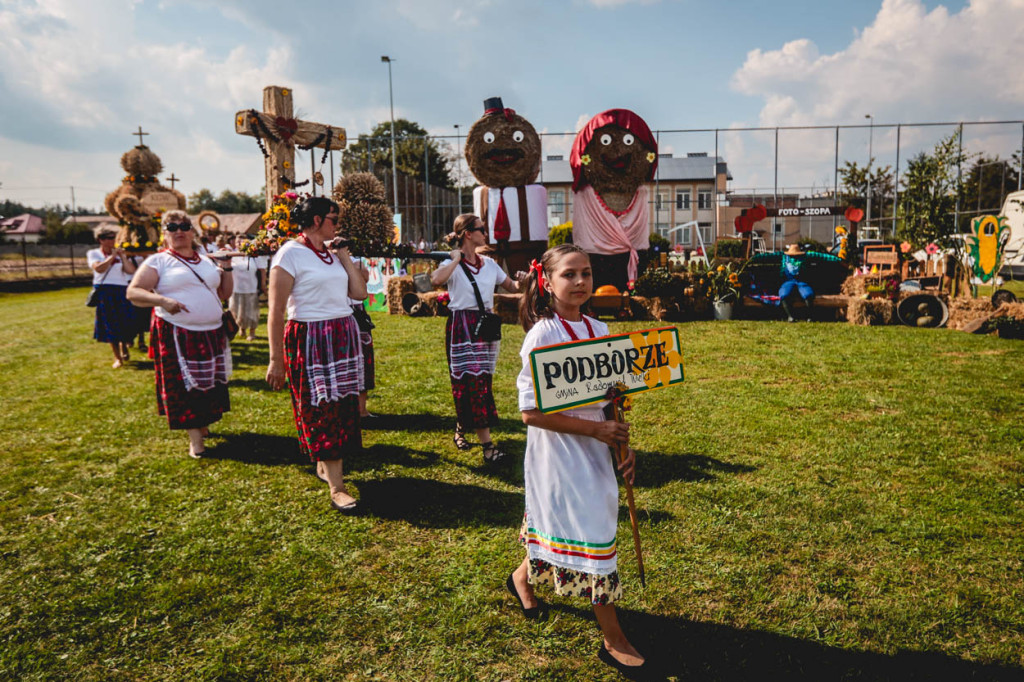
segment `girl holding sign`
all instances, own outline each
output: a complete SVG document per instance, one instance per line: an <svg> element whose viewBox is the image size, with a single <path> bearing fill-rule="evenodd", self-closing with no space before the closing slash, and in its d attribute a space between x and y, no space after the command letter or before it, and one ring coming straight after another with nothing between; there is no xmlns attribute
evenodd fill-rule
<svg viewBox="0 0 1024 682"><path fill-rule="evenodd" d="M608 335L606 324L581 314L581 308L591 297L593 278L589 256L578 246L564 244L548 250L538 264L535 260L521 285L525 290L520 305L520 320L527 333L520 353L524 364L517 381L522 419L528 425L525 464L526 509L520 539L528 551L525 560L506 580L507 590L519 600L524 617L539 618L543 608L533 592L536 584L551 584L556 594L589 598L604 636L598 655L601 661L631 677L646 675L645 660L629 642L619 624L613 603L622 595L616 563L616 533L618 509L618 488L609 447L629 443L628 424L607 419L604 410L606 402L547 415L537 409L529 353L537 347ZM633 481L635 457L631 449L619 468L627 481Z"/></svg>

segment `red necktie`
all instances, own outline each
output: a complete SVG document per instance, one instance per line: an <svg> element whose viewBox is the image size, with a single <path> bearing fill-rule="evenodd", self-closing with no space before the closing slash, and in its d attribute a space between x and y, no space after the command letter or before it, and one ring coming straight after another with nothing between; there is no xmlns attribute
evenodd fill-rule
<svg viewBox="0 0 1024 682"><path fill-rule="evenodd" d="M496 212L493 233L494 238L499 241L509 241L511 234L510 226L507 211L503 197L503 188L499 190L499 204Z"/></svg>

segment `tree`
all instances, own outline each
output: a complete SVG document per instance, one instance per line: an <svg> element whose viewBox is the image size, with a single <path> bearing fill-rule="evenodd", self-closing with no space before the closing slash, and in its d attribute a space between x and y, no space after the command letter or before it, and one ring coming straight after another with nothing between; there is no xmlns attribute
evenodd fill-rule
<svg viewBox="0 0 1024 682"><path fill-rule="evenodd" d="M262 213L265 208L264 190L259 194L250 195L244 192L234 192L230 190L224 190L215 197L211 190L203 188L189 195L187 208L189 213L195 214L207 210L225 214L240 213Z"/></svg>
<svg viewBox="0 0 1024 682"><path fill-rule="evenodd" d="M969 230L972 219L980 215L997 215L1001 210L1006 194L1016 190L1018 179L1018 169L1015 158L1008 160L1001 160L997 154L994 158L982 155L975 159L974 163L962 178L964 200L966 204L961 206L961 216L960 231L965 232Z"/></svg>
<svg viewBox="0 0 1024 682"><path fill-rule="evenodd" d="M429 167L429 184L454 189L453 173L441 143L427 137L427 131L414 122L398 118L395 122L395 159L398 172L426 181ZM353 172L369 171L380 177L382 172L391 168L391 121L378 123L369 135L362 135L344 151L342 170L345 174ZM426 144L426 165L424 146Z"/></svg>
<svg viewBox="0 0 1024 682"><path fill-rule="evenodd" d="M930 242L943 241L956 232L955 217L957 202L957 167L965 157L959 149L958 131L938 142L931 153L921 152L910 160L901 180L903 187L900 197L897 236L909 242L916 247L921 247ZM963 193L961 185L961 206L963 206Z"/></svg>
<svg viewBox="0 0 1024 682"><path fill-rule="evenodd" d="M891 166L879 167L873 165L873 158L870 173L867 167L861 167L855 162L847 161L839 171L841 183L839 197L843 205L859 208L866 211L868 191L870 181L871 207L871 222L878 226L886 212L887 204L890 211L888 215L891 219L892 213L894 179Z"/></svg>

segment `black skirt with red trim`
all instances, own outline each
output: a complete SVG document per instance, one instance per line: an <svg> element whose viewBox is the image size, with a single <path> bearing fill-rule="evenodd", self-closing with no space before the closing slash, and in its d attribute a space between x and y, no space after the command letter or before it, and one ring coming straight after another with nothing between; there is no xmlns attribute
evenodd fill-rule
<svg viewBox="0 0 1024 682"><path fill-rule="evenodd" d="M231 409L227 384L217 383L209 390L186 390L182 376L174 340L174 325L153 314L151 323L150 353L154 361L156 393L158 414L166 416L170 430L201 428L220 420L224 413ZM183 350L187 358L192 341L187 329L185 333L185 346Z"/></svg>
<svg viewBox="0 0 1024 682"><path fill-rule="evenodd" d="M314 461L340 459L345 455L360 451L362 447L361 430L357 393L331 401L323 401L318 405L313 405L305 355L308 324L289 320L285 325L284 343L285 357L294 415L301 452L307 455ZM339 347L335 352L339 358L348 352Z"/></svg>

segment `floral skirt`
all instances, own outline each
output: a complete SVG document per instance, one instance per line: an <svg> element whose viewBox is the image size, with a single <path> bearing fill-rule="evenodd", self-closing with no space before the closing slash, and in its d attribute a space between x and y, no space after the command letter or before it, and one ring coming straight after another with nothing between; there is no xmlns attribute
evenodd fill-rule
<svg viewBox="0 0 1024 682"><path fill-rule="evenodd" d="M307 366L307 345L306 340L309 324L290 320L286 325L284 343L287 374L291 393L294 416L301 452L314 461L340 459L346 454L360 451L362 447L357 391L333 400L325 400L313 405L313 391ZM339 357L351 357L355 352L346 346L335 349ZM347 337L339 334L334 337L340 343L347 344ZM354 326L354 321L347 317L349 323Z"/></svg>
<svg viewBox="0 0 1024 682"><path fill-rule="evenodd" d="M153 314L150 341L150 353L154 361L156 393L158 414L166 416L170 430L201 428L220 420L223 414L231 409L227 383L215 382L210 390L186 389L176 347L182 345L180 340L176 345L174 335L176 326ZM186 330L181 330L185 339L184 345L186 354L193 344L189 343L190 333ZM196 335L207 335L204 331Z"/></svg>
<svg viewBox="0 0 1024 682"><path fill-rule="evenodd" d="M617 571L604 575L593 574L578 570L560 567L541 559L529 559L528 582L532 585L551 585L557 595L572 597L585 597L594 605L606 605L614 603L622 597L623 592ZM525 513L519 535L519 543L525 546L528 527Z"/></svg>

